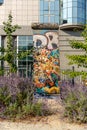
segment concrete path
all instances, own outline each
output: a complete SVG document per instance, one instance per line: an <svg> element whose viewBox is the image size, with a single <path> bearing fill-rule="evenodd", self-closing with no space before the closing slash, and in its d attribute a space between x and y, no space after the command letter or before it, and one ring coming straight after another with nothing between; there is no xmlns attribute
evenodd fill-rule
<svg viewBox="0 0 87 130"><path fill-rule="evenodd" d="M0 130L87 130L87 125L79 125L66 123L57 121L55 122L56 121L52 122L51 122L47 124L43 123L39 123L39 122L35 124L34 123L30 124L26 123L15 123L9 122L3 121L5 122L0 122Z"/></svg>

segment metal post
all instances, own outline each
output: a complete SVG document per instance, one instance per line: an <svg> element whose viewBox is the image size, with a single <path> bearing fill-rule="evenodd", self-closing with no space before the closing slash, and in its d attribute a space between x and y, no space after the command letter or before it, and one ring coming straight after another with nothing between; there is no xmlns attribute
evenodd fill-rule
<svg viewBox="0 0 87 130"><path fill-rule="evenodd" d="M72 79L72 84L74 87L74 76ZM74 73L74 66L72 66L72 70Z"/></svg>

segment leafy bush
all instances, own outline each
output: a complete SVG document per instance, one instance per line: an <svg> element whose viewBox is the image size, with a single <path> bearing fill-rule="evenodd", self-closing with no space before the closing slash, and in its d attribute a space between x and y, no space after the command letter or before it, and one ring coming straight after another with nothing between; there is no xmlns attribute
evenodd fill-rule
<svg viewBox="0 0 87 130"><path fill-rule="evenodd" d="M22 104L21 106L17 106L19 105L15 102L15 103L9 105L6 109L4 113L7 117L7 118L16 119L14 118L18 119L21 118L25 118L30 115L33 116L37 116L35 115L41 116L42 114L42 103L38 103L26 104Z"/></svg>
<svg viewBox="0 0 87 130"><path fill-rule="evenodd" d="M22 107L23 113L24 115L28 115L26 114L35 116L37 115L40 116L42 115L42 103L36 102L38 103L36 103L25 105Z"/></svg>
<svg viewBox="0 0 87 130"><path fill-rule="evenodd" d="M42 102L34 101L33 99L35 88L33 84L33 81L31 79L27 78L24 78L13 74L8 77L6 77L0 76L0 117L4 118L15 119L20 118L24 118L29 115L35 116L37 115L39 116L47 114L48 108L46 109L44 109L44 106Z"/></svg>
<svg viewBox="0 0 87 130"><path fill-rule="evenodd" d="M68 117L70 117L68 118L72 121L84 123L87 123L87 87L85 86L79 85L81 84L75 84L73 87L70 83L66 82L63 82L61 88L61 97L64 104L65 110L64 115Z"/></svg>
<svg viewBox="0 0 87 130"><path fill-rule="evenodd" d="M7 77L6 75L6 77L2 76L0 76L0 108L4 108L4 111L2 111L3 115L4 118L5 116L5 115L10 117L14 116L13 117L17 115L17 114L22 112L22 106L27 104L31 104L33 101L33 95L35 88L31 79L27 78L21 78L21 77L14 74L11 74L11 75ZM2 114L1 115L2 117Z"/></svg>

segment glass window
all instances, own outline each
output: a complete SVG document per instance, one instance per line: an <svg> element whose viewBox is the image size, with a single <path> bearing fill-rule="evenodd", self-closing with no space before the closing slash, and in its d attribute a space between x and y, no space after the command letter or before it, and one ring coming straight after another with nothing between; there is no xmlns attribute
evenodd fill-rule
<svg viewBox="0 0 87 130"><path fill-rule="evenodd" d="M73 23L77 24L78 20L77 22L77 18L73 18L72 21Z"/></svg>
<svg viewBox="0 0 87 130"><path fill-rule="evenodd" d="M76 0L82 3L82 1L86 1L84 0Z"/></svg>
<svg viewBox="0 0 87 130"><path fill-rule="evenodd" d="M81 18L78 18L77 20L80 25L82 22Z"/></svg>
<svg viewBox="0 0 87 130"><path fill-rule="evenodd" d="M53 23L54 23L54 16L50 16L50 22Z"/></svg>
<svg viewBox="0 0 87 130"><path fill-rule="evenodd" d="M39 5L41 6L40 9L40 22L43 23L47 23L51 22L54 23L55 19L54 17L56 16L57 18L57 15L59 19L59 0L40 0L40 2L43 2ZM43 5L43 9L41 9L42 7ZM51 17L52 15L53 19Z"/></svg>
<svg viewBox="0 0 87 130"><path fill-rule="evenodd" d="M55 14L55 12L59 13L57 11L51 10L50 9L50 14L53 15Z"/></svg>
<svg viewBox="0 0 87 130"><path fill-rule="evenodd" d="M49 4L46 0L44 3L44 10L49 10Z"/></svg>
<svg viewBox="0 0 87 130"><path fill-rule="evenodd" d="M73 6L77 7L77 3L78 5L77 1L73 1L72 3L72 7Z"/></svg>
<svg viewBox="0 0 87 130"><path fill-rule="evenodd" d="M64 3L68 2L66 1L68 0L63 0Z"/></svg>
<svg viewBox="0 0 87 130"><path fill-rule="evenodd" d="M86 4L82 3L82 7L85 11L86 7Z"/></svg>
<svg viewBox="0 0 87 130"><path fill-rule="evenodd" d="M72 12L73 17L77 17L77 7L73 7Z"/></svg>
<svg viewBox="0 0 87 130"><path fill-rule="evenodd" d="M48 23L49 22L49 18L48 15L46 16L44 16L44 23Z"/></svg>
<svg viewBox="0 0 87 130"><path fill-rule="evenodd" d="M33 36L18 36L18 45L20 46L24 46L29 44L30 43L34 44L33 43Z"/></svg>
<svg viewBox="0 0 87 130"><path fill-rule="evenodd" d="M70 18L68 18L68 23L72 23L72 17Z"/></svg>
<svg viewBox="0 0 87 130"><path fill-rule="evenodd" d="M67 9L63 9L63 19L67 19Z"/></svg>
<svg viewBox="0 0 87 130"><path fill-rule="evenodd" d="M67 3L63 3L63 8L67 8Z"/></svg>
<svg viewBox="0 0 87 130"><path fill-rule="evenodd" d="M32 40L33 42L33 36L28 36L28 38L27 36L28 40Z"/></svg>
<svg viewBox="0 0 87 130"><path fill-rule="evenodd" d="M82 17L82 23L85 24L85 23L86 19L85 21Z"/></svg>
<svg viewBox="0 0 87 130"><path fill-rule="evenodd" d="M68 2L68 7L72 7L72 2Z"/></svg>
<svg viewBox="0 0 87 130"><path fill-rule="evenodd" d="M19 50L25 51L26 50L26 46L18 46L18 50L21 51Z"/></svg>
<svg viewBox="0 0 87 130"><path fill-rule="evenodd" d="M72 0L68 0L68 2L74 1Z"/></svg>
<svg viewBox="0 0 87 130"><path fill-rule="evenodd" d="M55 9L54 6L54 2L50 2L50 10L54 10Z"/></svg>
<svg viewBox="0 0 87 130"><path fill-rule="evenodd" d="M4 0L0 0L0 4L3 4Z"/></svg>
<svg viewBox="0 0 87 130"><path fill-rule="evenodd" d="M43 1L40 1L40 10L43 10L44 4L43 6Z"/></svg>
<svg viewBox="0 0 87 130"><path fill-rule="evenodd" d="M19 53L23 51L26 51L32 48L33 46L33 36L31 35L29 36L18 36L18 42L17 40L18 46L18 51ZM29 77L28 73L27 73L29 70L30 69L29 64L31 64L32 61L33 63L33 57L31 56L26 56L26 57L19 59L17 63L18 63L18 67L17 65L19 71L19 73L21 69L21 76Z"/></svg>
<svg viewBox="0 0 87 130"><path fill-rule="evenodd" d="M45 14L49 14L49 11L43 11L45 16Z"/></svg>
<svg viewBox="0 0 87 130"><path fill-rule="evenodd" d="M85 19L86 14L84 9L83 11L82 9L82 18Z"/></svg>
<svg viewBox="0 0 87 130"><path fill-rule="evenodd" d="M44 14L43 10L40 10L40 15L43 15Z"/></svg>
<svg viewBox="0 0 87 130"><path fill-rule="evenodd" d="M68 17L72 17L72 8L68 8Z"/></svg>
<svg viewBox="0 0 87 130"><path fill-rule="evenodd" d="M59 19L58 16L55 16L55 23L59 23Z"/></svg>
<svg viewBox="0 0 87 130"><path fill-rule="evenodd" d="M77 5L78 7L82 8L82 3L78 2Z"/></svg>
<svg viewBox="0 0 87 130"><path fill-rule="evenodd" d="M55 1L55 10L59 10L59 1Z"/></svg>
<svg viewBox="0 0 87 130"><path fill-rule="evenodd" d="M26 36L20 36L18 37L19 39L17 40L21 41L25 40L24 41L26 40Z"/></svg>
<svg viewBox="0 0 87 130"><path fill-rule="evenodd" d="M25 42L20 40L18 44L21 46L23 46L24 43Z"/></svg>
<svg viewBox="0 0 87 130"><path fill-rule="evenodd" d="M40 21L42 24L44 20L43 17L45 16L40 16Z"/></svg>
<svg viewBox="0 0 87 130"><path fill-rule="evenodd" d="M83 0L82 3L85 4L85 0Z"/></svg>
<svg viewBox="0 0 87 130"><path fill-rule="evenodd" d="M83 16L82 8L78 8L78 17L82 18Z"/></svg>
<svg viewBox="0 0 87 130"><path fill-rule="evenodd" d="M57 15L58 18L59 11L54 11L54 14Z"/></svg>

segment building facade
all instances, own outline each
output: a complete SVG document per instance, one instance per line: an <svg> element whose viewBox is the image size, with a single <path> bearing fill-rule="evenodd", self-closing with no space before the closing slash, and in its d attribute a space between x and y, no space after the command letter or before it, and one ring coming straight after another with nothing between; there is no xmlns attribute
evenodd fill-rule
<svg viewBox="0 0 87 130"><path fill-rule="evenodd" d="M69 46L68 39L72 39L83 40L83 38L79 36L81 31L80 29L79 33L73 31L74 28L80 28L81 25L86 23L87 17L87 0L0 0L0 46L4 45L5 47L6 41L6 35L4 31L3 30L3 21L7 21L9 13L11 12L13 17L13 25L17 24L22 27L19 29L13 34L14 40L13 42L16 44L18 52L24 49L24 50L28 50L29 48L30 47L34 45L37 49L40 44L41 46L45 40L45 45L47 38L51 43L51 45L46 45L49 47L56 47L59 49L60 69L62 69L60 70L72 68L68 65L68 61L66 57L66 54L80 53L84 53L81 51L74 50ZM32 57L30 58L26 57L25 59L19 60L17 62L18 70L23 76L28 77L26 76L31 76L32 67ZM52 43L53 42L55 42L56 37L57 39L57 46ZM9 68L7 64L3 64L7 70ZM38 45L36 41L35 41L37 38L38 42Z"/></svg>

